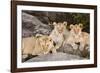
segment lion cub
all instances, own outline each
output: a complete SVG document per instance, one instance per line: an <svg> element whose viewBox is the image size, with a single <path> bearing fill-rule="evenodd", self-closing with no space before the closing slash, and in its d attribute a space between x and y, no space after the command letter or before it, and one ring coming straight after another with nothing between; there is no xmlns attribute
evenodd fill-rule
<svg viewBox="0 0 100 73"><path fill-rule="evenodd" d="M55 53L56 53L56 50L61 47L62 43L63 45L64 38L64 34L66 30L67 22L60 23L59 21L59 23L53 22L54 29L52 31L50 35L50 36L55 43L56 44L52 52Z"/></svg>
<svg viewBox="0 0 100 73"><path fill-rule="evenodd" d="M82 30L82 26L84 25L80 24L74 24L76 25L71 24L70 27L71 31L70 29L70 34L68 39L66 39L65 43L72 45L73 49L78 49L78 45L75 43L79 43L79 50L82 51L85 49L89 49L90 48L85 46L89 46L90 41L89 43L90 40L90 37L88 33L87 32L83 32Z"/></svg>
<svg viewBox="0 0 100 73"><path fill-rule="evenodd" d="M53 44L53 40L51 39L52 38L46 35L40 35L42 36L31 37L23 38L22 41L22 45L23 43L22 48L22 52L23 58L25 56L26 58L29 54L32 55L42 55L46 54L50 52L50 49L51 51L54 46Z"/></svg>

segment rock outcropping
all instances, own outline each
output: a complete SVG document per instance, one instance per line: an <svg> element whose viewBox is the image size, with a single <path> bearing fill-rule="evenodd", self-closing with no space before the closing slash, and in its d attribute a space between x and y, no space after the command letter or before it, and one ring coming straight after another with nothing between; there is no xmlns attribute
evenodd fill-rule
<svg viewBox="0 0 100 73"><path fill-rule="evenodd" d="M65 53L61 52L59 52L55 54L50 54L50 53L46 55L43 55L32 58L26 61L27 62L38 62L51 61L60 61L73 60L81 60L85 58L83 58L78 56Z"/></svg>
<svg viewBox="0 0 100 73"><path fill-rule="evenodd" d="M22 12L22 28L23 26L22 33L22 37L28 37L34 35L36 35L36 33L41 34L45 34L46 35L50 34L51 30L52 30L48 24L45 24L40 21L36 16L31 15L24 12Z"/></svg>

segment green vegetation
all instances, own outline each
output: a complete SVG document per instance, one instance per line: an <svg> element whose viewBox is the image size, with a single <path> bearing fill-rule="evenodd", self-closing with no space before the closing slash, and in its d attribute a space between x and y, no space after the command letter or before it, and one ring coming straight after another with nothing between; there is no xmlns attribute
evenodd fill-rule
<svg viewBox="0 0 100 73"><path fill-rule="evenodd" d="M73 24L77 24L82 23L83 25L83 31L89 32L90 27L89 29L90 22L89 19L90 21L90 15L87 13L66 13L58 12L56 13L52 12L47 13L50 15L48 15L52 21L60 22L67 21L68 23L68 25Z"/></svg>

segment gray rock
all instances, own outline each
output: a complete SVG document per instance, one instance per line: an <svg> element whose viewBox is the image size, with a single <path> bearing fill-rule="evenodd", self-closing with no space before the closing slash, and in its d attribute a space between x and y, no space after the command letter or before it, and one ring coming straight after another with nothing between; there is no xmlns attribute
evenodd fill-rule
<svg viewBox="0 0 100 73"><path fill-rule="evenodd" d="M29 35L36 35L38 33L39 34L43 34L47 35L50 34L51 30L50 26L47 24L42 23L36 16L31 15L24 12L22 12L22 26L23 30L22 28L23 37L29 37ZM28 34L28 32L29 32L29 33Z"/></svg>
<svg viewBox="0 0 100 73"><path fill-rule="evenodd" d="M43 55L32 58L26 61L27 62L35 62L48 61L60 61L73 60L81 60L85 58L79 57L79 56L66 53L59 52L54 54L50 53L46 55Z"/></svg>
<svg viewBox="0 0 100 73"><path fill-rule="evenodd" d="M27 29L23 29L22 32L22 36L25 37L29 36L27 37L32 36L33 33L31 33L33 32Z"/></svg>
<svg viewBox="0 0 100 73"><path fill-rule="evenodd" d="M57 51L60 52L66 53L70 54L75 55L86 58L87 58L91 57L89 56L90 52L87 50L80 51L79 49L75 50L74 50L72 46L68 44L64 44L64 45L60 47Z"/></svg>

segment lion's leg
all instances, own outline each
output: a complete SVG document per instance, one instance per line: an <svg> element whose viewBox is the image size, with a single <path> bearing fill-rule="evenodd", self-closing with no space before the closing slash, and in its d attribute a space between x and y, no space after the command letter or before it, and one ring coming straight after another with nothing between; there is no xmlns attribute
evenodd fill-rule
<svg viewBox="0 0 100 73"><path fill-rule="evenodd" d="M51 49L52 53L57 53L57 50L59 46L57 44Z"/></svg>
<svg viewBox="0 0 100 73"><path fill-rule="evenodd" d="M24 59L28 57L28 53L25 52L23 48L22 51L22 59Z"/></svg>
<svg viewBox="0 0 100 73"><path fill-rule="evenodd" d="M77 50L78 49L78 45L74 43L71 44L74 50Z"/></svg>
<svg viewBox="0 0 100 73"><path fill-rule="evenodd" d="M86 50L90 51L90 41L88 39L87 43L86 47L87 45Z"/></svg>
<svg viewBox="0 0 100 73"><path fill-rule="evenodd" d="M80 43L79 50L82 51L84 50L85 44L84 43Z"/></svg>
<svg viewBox="0 0 100 73"><path fill-rule="evenodd" d="M72 46L74 50L77 50L78 49L78 45L76 44L75 43L75 39L73 37L69 37L68 39L64 41L64 44L68 44Z"/></svg>
<svg viewBox="0 0 100 73"><path fill-rule="evenodd" d="M56 49L54 48L50 51L52 51L52 53L57 53Z"/></svg>
<svg viewBox="0 0 100 73"><path fill-rule="evenodd" d="M86 48L85 49L89 51L90 51L90 45L86 45Z"/></svg>
<svg viewBox="0 0 100 73"><path fill-rule="evenodd" d="M70 44L72 46L74 50L77 50L78 49L78 45L76 44L75 43L73 39L72 41L67 44Z"/></svg>
<svg viewBox="0 0 100 73"><path fill-rule="evenodd" d="M54 47L52 51L53 53L57 53L57 49L59 49L61 47L62 43L63 42L58 42L60 43L57 43L55 47Z"/></svg>

